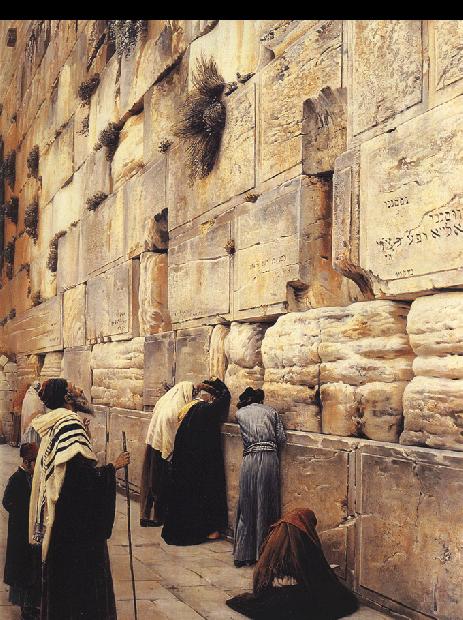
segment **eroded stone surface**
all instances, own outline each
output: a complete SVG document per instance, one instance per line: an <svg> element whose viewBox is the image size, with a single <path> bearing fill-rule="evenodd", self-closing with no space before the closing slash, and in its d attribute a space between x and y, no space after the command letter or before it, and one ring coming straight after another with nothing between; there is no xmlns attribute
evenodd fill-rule
<svg viewBox="0 0 463 620"><path fill-rule="evenodd" d="M154 406L159 398L165 393L167 386L172 387L175 381L174 374L174 370L175 332L166 332L146 337L144 349L144 394L143 401L145 406Z"/></svg>
<svg viewBox="0 0 463 620"><path fill-rule="evenodd" d="M434 25L436 52L436 89L439 90L444 88L448 85L455 82L463 77L463 57L460 43L463 32L463 23L459 20L435 20Z"/></svg>
<svg viewBox="0 0 463 620"><path fill-rule="evenodd" d="M35 353L59 350L63 348L62 315L62 297L58 295L34 308L29 309L21 315L12 320L7 323L7 331L10 347L15 351L22 353Z"/></svg>
<svg viewBox="0 0 463 620"><path fill-rule="evenodd" d="M64 347L72 347L85 345L85 324L86 302L86 286L83 284L63 292L63 341Z"/></svg>
<svg viewBox="0 0 463 620"><path fill-rule="evenodd" d="M197 383L209 377L209 360L210 342L212 331L212 327L203 327L188 329L181 329L176 332L176 353L175 382L184 381L188 380Z"/></svg>
<svg viewBox="0 0 463 620"><path fill-rule="evenodd" d="M118 342L93 345L91 360L91 365L93 373L92 396L92 401L96 404L108 405L114 407L121 407L129 409L142 409L143 403L143 379L144 357L144 338L135 338L127 342Z"/></svg>
<svg viewBox="0 0 463 620"><path fill-rule="evenodd" d="M457 450L463 450L462 421L463 401L461 397L463 382L463 366L461 362L463 351L462 337L463 325L461 320L463 304L463 293L441 293L417 299L411 306L407 326L411 345L417 356L413 365L415 376L405 389L404 398L404 430L399 441L404 444L412 444Z"/></svg>
<svg viewBox="0 0 463 620"><path fill-rule="evenodd" d="M169 330L171 326L170 319L167 307L167 254L163 253L150 253L146 252L141 254L140 261L139 310L139 317L140 335L145 336Z"/></svg>
<svg viewBox="0 0 463 620"><path fill-rule="evenodd" d="M77 347L64 350L63 365L63 376L70 382L82 389L89 402L91 402L92 370L91 367L91 351L90 347Z"/></svg>
<svg viewBox="0 0 463 620"><path fill-rule="evenodd" d="M217 377L223 381L224 380L228 362L226 351L226 343L230 329L224 325L216 325L213 329L210 342L210 377Z"/></svg>
<svg viewBox="0 0 463 620"><path fill-rule="evenodd" d="M114 182L114 187L117 188L144 166L143 150L144 138L143 130L144 126L143 112L135 116L133 116L128 119L119 135L119 144L112 162L111 169Z"/></svg>
<svg viewBox="0 0 463 620"><path fill-rule="evenodd" d="M421 20L353 20L352 25L352 91L353 131L355 135L420 102L423 76L422 39Z"/></svg>
<svg viewBox="0 0 463 620"><path fill-rule="evenodd" d="M45 354L43 364L41 369L39 378L41 382L51 378L56 378L62 376L63 368L63 352L59 351L51 352Z"/></svg>

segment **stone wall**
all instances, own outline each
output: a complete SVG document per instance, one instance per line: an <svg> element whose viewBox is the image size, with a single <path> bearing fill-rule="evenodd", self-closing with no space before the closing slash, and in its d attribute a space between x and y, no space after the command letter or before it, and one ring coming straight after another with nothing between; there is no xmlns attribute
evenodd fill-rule
<svg viewBox="0 0 463 620"><path fill-rule="evenodd" d="M458 493L463 483L461 371L463 305L461 187L461 100L463 93L462 21L439 20L155 20L134 22L97 20L0 21L0 334L0 397L1 432L9 437L14 397L33 380L62 375L82 387L94 406L93 440L100 463L115 458L125 430L132 454L131 487L138 491L147 425L155 402L175 381L221 376L231 388L232 404L224 433L230 520L233 526L242 448L234 417L237 398L246 385L264 388L267 402L280 411L290 439L282 454L282 501L287 508L306 503L315 510L325 551L341 577L368 600L411 618L459 619L463 616L457 578L463 569ZM213 59L226 84L221 99L226 116L216 161L207 175L191 181L187 146L176 130L200 58ZM17 34L13 47L6 44L8 28Z"/></svg>

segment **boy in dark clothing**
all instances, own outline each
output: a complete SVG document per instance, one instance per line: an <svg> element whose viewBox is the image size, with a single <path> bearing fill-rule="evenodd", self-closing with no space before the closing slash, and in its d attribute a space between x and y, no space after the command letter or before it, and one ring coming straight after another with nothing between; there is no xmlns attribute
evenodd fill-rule
<svg viewBox="0 0 463 620"><path fill-rule="evenodd" d="M8 535L4 576L4 583L10 586L9 600L13 604L21 607L21 620L34 620L39 617L40 610L41 582L41 568L40 547L35 547L29 544L29 504L31 492L32 476L38 451L37 445L33 443L24 443L20 449L20 456L22 460L22 464L10 478L6 487L2 504L9 514L8 527Z"/></svg>

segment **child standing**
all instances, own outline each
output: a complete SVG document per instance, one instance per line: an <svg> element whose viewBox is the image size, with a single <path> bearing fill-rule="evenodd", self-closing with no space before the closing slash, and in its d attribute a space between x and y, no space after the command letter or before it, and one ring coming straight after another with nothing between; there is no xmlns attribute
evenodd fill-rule
<svg viewBox="0 0 463 620"><path fill-rule="evenodd" d="M34 620L39 618L41 573L40 548L29 545L29 504L31 492L32 476L38 451L37 445L33 443L24 443L20 449L21 465L8 481L5 491L2 504L9 514L8 527L8 535L4 576L4 582L10 586L9 600L13 604L21 607L21 620Z"/></svg>

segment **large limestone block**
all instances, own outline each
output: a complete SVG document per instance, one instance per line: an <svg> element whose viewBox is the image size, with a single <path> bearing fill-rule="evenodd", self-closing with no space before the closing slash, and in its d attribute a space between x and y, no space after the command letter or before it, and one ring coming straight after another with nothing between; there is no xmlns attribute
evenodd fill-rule
<svg viewBox="0 0 463 620"><path fill-rule="evenodd" d="M92 446L98 459L97 463L99 467L106 464L107 440L109 408L101 406L93 406L94 414L91 419L90 428Z"/></svg>
<svg viewBox="0 0 463 620"><path fill-rule="evenodd" d="M144 338L135 338L129 341L98 344L92 348L91 364L93 373L92 400L95 404L99 404L134 409L141 409L143 405Z"/></svg>
<svg viewBox="0 0 463 620"><path fill-rule="evenodd" d="M213 169L206 178L195 181L192 187L189 183L189 171L184 144L175 144L168 150L167 204L169 211L169 229L171 230L186 223L207 212L214 207L222 204L234 197L255 187L255 114L256 106L255 83L249 83L226 98L226 123L224 128L218 157Z"/></svg>
<svg viewBox="0 0 463 620"><path fill-rule="evenodd" d="M146 445L145 441L151 417L151 413L145 413L141 411L137 411L127 410L123 408L111 408L109 415L109 440L107 448L107 461L113 463L122 450L122 431L126 432L127 444L127 449L131 454L131 463L129 469L129 483L132 490L140 490L140 486L141 476ZM115 473L120 482L124 481L124 470L122 469Z"/></svg>
<svg viewBox="0 0 463 620"><path fill-rule="evenodd" d="M39 378L41 382L51 378L56 378L62 376L63 364L63 351L56 351L54 352L50 352L45 354L43 364L41 369Z"/></svg>
<svg viewBox="0 0 463 620"><path fill-rule="evenodd" d="M349 25L351 29L350 55L352 59L350 69L352 82L351 99L353 134L356 135L421 102L423 80L422 24L420 20L352 20Z"/></svg>
<svg viewBox="0 0 463 620"><path fill-rule="evenodd" d="M82 214L86 213L86 201L98 193L110 194L112 190L111 184L110 165L106 158L105 148L97 151L92 151L83 164L75 173L72 184L73 199L78 205Z"/></svg>
<svg viewBox="0 0 463 620"><path fill-rule="evenodd" d="M396 130L379 136L362 144L360 148L360 239L359 266L370 274L375 294L379 296L397 295L414 297L417 293L450 286L462 286L461 271L461 237L463 229L462 211L459 199L462 189L461 181L463 168L460 128L463 122L460 96L398 126Z"/></svg>
<svg viewBox="0 0 463 620"><path fill-rule="evenodd" d="M85 203L82 199L80 192L81 188L76 174L72 181L64 187L58 190L53 199L52 204L52 228L53 234L63 230L67 230L71 224L79 220L85 207Z"/></svg>
<svg viewBox="0 0 463 620"><path fill-rule="evenodd" d="M153 407L157 401L166 391L166 386L173 386L175 379L175 333L171 331L146 337L144 349L144 395L143 402L145 406Z"/></svg>
<svg viewBox="0 0 463 620"><path fill-rule="evenodd" d="M152 85L162 80L177 64L181 59L190 41L186 22L181 20L149 20L148 25L148 31L143 40L139 40L128 56L123 55L121 59L120 78L120 111L122 117L137 104Z"/></svg>
<svg viewBox="0 0 463 620"><path fill-rule="evenodd" d="M208 326L189 329L181 329L176 332L176 339L175 378L175 382L184 381L190 381L197 383L209 377L209 361L210 343L212 331L212 327Z"/></svg>
<svg viewBox="0 0 463 620"><path fill-rule="evenodd" d="M145 336L155 334L159 332L169 331L170 327L170 320L167 305L167 254L144 252L140 257L139 313L140 336Z"/></svg>
<svg viewBox="0 0 463 620"><path fill-rule="evenodd" d="M37 379L40 373L39 366L39 356L34 354L32 355L28 355L20 353L16 355L17 365L17 370L18 382L24 384L30 384Z"/></svg>
<svg viewBox="0 0 463 620"><path fill-rule="evenodd" d="M84 346L86 341L85 332L86 295L86 285L82 284L64 292L63 297L63 343L65 348L69 347Z"/></svg>
<svg viewBox="0 0 463 620"><path fill-rule="evenodd" d="M361 385L373 381L393 382L412 379L412 366L413 356L406 332L406 319L409 308L407 304L387 301L355 302L321 319L321 339L318 351L321 359L320 378L322 383L340 381L352 385Z"/></svg>
<svg viewBox="0 0 463 620"><path fill-rule="evenodd" d="M174 69L161 81L153 85L144 96L144 127L143 131L144 147L143 157L145 162L155 161L165 157L159 149L162 142L167 141L172 143L175 141L174 130L178 118L179 108L187 91L187 69L184 62Z"/></svg>
<svg viewBox="0 0 463 620"><path fill-rule="evenodd" d="M463 481L463 463L461 457L450 453L418 448L396 448L365 443L360 446L357 461L357 511L360 515L356 559L356 569L359 593L395 611L418 617L424 616L453 620L463 616L460 577L463 565L461 542L461 514L457 506ZM400 602L404 607L400 608L396 602Z"/></svg>
<svg viewBox="0 0 463 620"><path fill-rule="evenodd" d="M119 62L116 54L114 54L100 75L100 84L92 98L90 103L89 126L89 141L92 146L97 143L100 133L111 122L118 122L120 117L119 114L119 107L118 84L117 80L119 68ZM103 148L103 152L107 149Z"/></svg>
<svg viewBox="0 0 463 620"><path fill-rule="evenodd" d="M228 359L226 351L226 343L230 329L227 326L218 324L214 327L212 332L210 344L210 377L217 377L223 381L224 381L226 371L228 363Z"/></svg>
<svg viewBox="0 0 463 620"><path fill-rule="evenodd" d="M262 341L269 325L258 323L243 323L233 322L231 325L225 348L229 361L244 368L253 368L257 366L262 366L262 356L261 351Z"/></svg>
<svg viewBox="0 0 463 620"><path fill-rule="evenodd" d="M92 372L91 365L91 347L76 347L64 349L63 364L63 375L68 381L82 389L89 402L91 402Z"/></svg>
<svg viewBox="0 0 463 620"><path fill-rule="evenodd" d="M317 96L321 89L328 86L334 89L341 87L341 60L342 22L338 20L314 21L306 33L286 49L284 53L266 66L260 73L260 126L258 152L258 181L262 182L297 165L302 168L303 146L302 134L303 104L306 99Z"/></svg>
<svg viewBox="0 0 463 620"><path fill-rule="evenodd" d="M69 180L73 173L73 122L71 121L63 130L61 134L56 138L48 149L40 154L39 167L39 174L42 178L42 186L41 203L46 205L60 188Z"/></svg>
<svg viewBox="0 0 463 620"><path fill-rule="evenodd" d="M200 319L207 323L214 317L221 317L230 313L230 294L231 260L226 251L225 247L231 236L231 227L229 222L217 222L213 220L204 225L193 229L189 238L172 240L169 246L168 259L169 263L168 274L168 286L169 310L173 324L177 324L194 319Z"/></svg>
<svg viewBox="0 0 463 620"><path fill-rule="evenodd" d="M145 251L166 250L168 245L166 201L166 161L161 160L130 179L123 187L124 207L124 251L127 257L137 256Z"/></svg>
<svg viewBox="0 0 463 620"><path fill-rule="evenodd" d="M262 30L262 24L260 20L226 20L219 20L217 25L208 33L196 39L190 46L189 62L190 84L192 79L192 74L195 69L197 60L202 56L206 58L213 57L220 73L226 82L236 81L238 73L244 76L250 73L255 73L258 67L261 51L260 35Z"/></svg>
<svg viewBox="0 0 463 620"><path fill-rule="evenodd" d="M460 42L463 35L463 25L461 20L433 20L435 42L436 86L436 90L441 90L453 83L459 80L463 77L463 55Z"/></svg>
<svg viewBox="0 0 463 620"><path fill-rule="evenodd" d="M139 335L138 306L139 272L139 261L134 260L125 262L117 266L110 268L99 275L88 280L87 284L86 307L86 337L88 345L97 342L102 342L110 337L114 339L127 339Z"/></svg>
<svg viewBox="0 0 463 620"><path fill-rule="evenodd" d="M329 185L324 181L302 176L287 182L259 197L256 203L245 203L236 209L235 222L235 240L236 248L234 278L234 292L235 318L257 318L286 311L289 305L293 310L329 305L345 304L360 297L352 295L347 281L332 269L329 258L331 253L331 197Z"/></svg>
<svg viewBox="0 0 463 620"><path fill-rule="evenodd" d="M89 108L86 104L82 103L77 108L74 117L74 167L76 171L91 154L93 150L93 144L91 144L88 132L87 124L89 121Z"/></svg>
<svg viewBox="0 0 463 620"><path fill-rule="evenodd" d="M114 188L116 189L121 186L124 182L144 166L143 152L144 138L143 132L144 126L144 115L142 111L141 113L128 119L119 135L119 144L112 162L111 170L114 182Z"/></svg>
<svg viewBox="0 0 463 620"><path fill-rule="evenodd" d="M83 234L82 231L83 227L80 221L77 225L69 228L65 236L61 237L58 242L58 261L56 277L56 281L57 291L60 293L85 281L87 277L86 266L87 255L85 250Z"/></svg>
<svg viewBox="0 0 463 620"><path fill-rule="evenodd" d="M63 348L62 316L62 296L58 295L27 311L7 323L6 327L6 331L11 349L19 353L25 353L29 354L60 350Z"/></svg>
<svg viewBox="0 0 463 620"><path fill-rule="evenodd" d="M407 387L404 394L404 431L401 437L401 443L408 444L427 445L433 447L463 450L462 428L463 422L463 401L461 397L461 389L463 382L463 368L461 363L463 324L461 318L463 303L463 292L448 292L420 298L414 301L410 310L407 326L411 344L417 356L413 365L415 377Z"/></svg>
<svg viewBox="0 0 463 620"><path fill-rule="evenodd" d="M120 259L124 254L124 235L125 231L124 220L124 209L123 192L119 191L103 201L95 211L88 212L81 223L83 254L85 273L89 276L100 271L108 265Z"/></svg>
<svg viewBox="0 0 463 620"><path fill-rule="evenodd" d="M274 407L283 414L283 422L287 428L320 432L320 410L318 394L319 382L319 363L318 348L320 339L319 310L311 310L303 313L291 313L282 316L266 332L262 344L262 355L265 372L263 388L266 396L266 403Z"/></svg>

